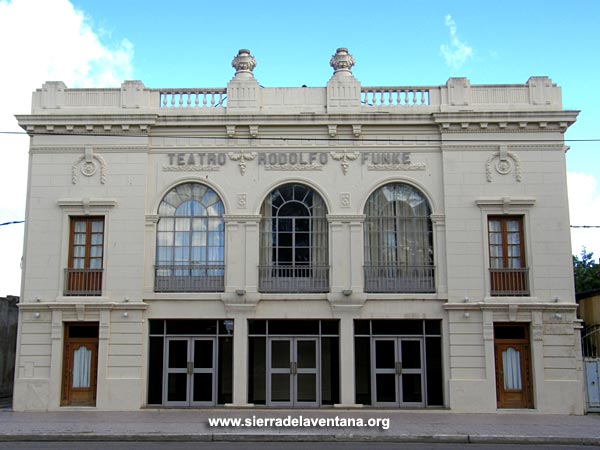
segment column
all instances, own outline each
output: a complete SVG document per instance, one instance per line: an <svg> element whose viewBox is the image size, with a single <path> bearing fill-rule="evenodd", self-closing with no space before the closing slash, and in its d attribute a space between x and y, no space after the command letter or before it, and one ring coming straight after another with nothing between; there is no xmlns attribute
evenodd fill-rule
<svg viewBox="0 0 600 450"><path fill-rule="evenodd" d="M145 248L148 249L145 256L144 291L145 294L149 294L153 293L154 289L155 272L154 270L156 250L156 230L159 217L158 215L146 215L145 220Z"/></svg>
<svg viewBox="0 0 600 450"><path fill-rule="evenodd" d="M443 214L431 214L430 219L431 219L434 231L433 235L434 255L436 289L437 293L442 295L447 294L448 290L447 273L446 239L445 215Z"/></svg>
<svg viewBox="0 0 600 450"><path fill-rule="evenodd" d="M339 313L340 323L340 403L335 405L335 407L345 408L352 407L358 407L355 398L355 362L354 343L353 320L358 312L358 307L338 307L333 308L335 312Z"/></svg>
<svg viewBox="0 0 600 450"><path fill-rule="evenodd" d="M228 307L234 319L233 344L233 396L232 403L225 405L231 407L243 407L252 406L248 401L248 372L247 368L248 354L248 332L246 307L236 307Z"/></svg>

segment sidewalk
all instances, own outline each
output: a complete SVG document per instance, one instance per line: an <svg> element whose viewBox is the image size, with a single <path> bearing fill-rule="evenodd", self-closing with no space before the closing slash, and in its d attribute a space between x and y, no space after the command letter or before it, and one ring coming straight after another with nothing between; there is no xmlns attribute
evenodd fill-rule
<svg viewBox="0 0 600 450"><path fill-rule="evenodd" d="M372 441L405 442L504 443L600 445L600 415L575 416L543 415L532 413L464 414L436 411L358 410L287 410L259 409L145 410L134 412L100 412L83 409L57 412L35 413L21 413L0 409L0 441L46 440L145 441L236 441L244 440L261 441ZM301 427L254 426L246 427L209 427L208 418L234 418L248 419L250 424L262 419L288 418L317 419L364 419L389 419L389 430L378 427L309 426Z"/></svg>

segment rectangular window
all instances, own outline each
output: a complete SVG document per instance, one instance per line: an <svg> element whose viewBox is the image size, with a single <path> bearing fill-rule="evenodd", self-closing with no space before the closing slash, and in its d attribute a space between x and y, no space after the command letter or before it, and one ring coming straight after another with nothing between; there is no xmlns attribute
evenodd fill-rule
<svg viewBox="0 0 600 450"><path fill-rule="evenodd" d="M491 296L529 296L528 275L528 270L525 259L523 227L523 216L489 216L488 223L489 261L490 266Z"/></svg>
<svg viewBox="0 0 600 450"><path fill-rule="evenodd" d="M70 224L69 260L65 275L65 295L94 296L102 294L103 258L104 236L104 217L72 217Z"/></svg>

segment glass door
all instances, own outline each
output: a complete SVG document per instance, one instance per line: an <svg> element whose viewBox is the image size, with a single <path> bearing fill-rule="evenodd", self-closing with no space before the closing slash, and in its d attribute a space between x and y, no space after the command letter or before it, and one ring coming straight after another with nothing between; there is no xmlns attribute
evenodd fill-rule
<svg viewBox="0 0 600 450"><path fill-rule="evenodd" d="M295 406L317 406L319 402L318 394L320 390L319 387L318 361L319 352L318 350L317 339L307 338L298 338L294 339L295 357L293 368L295 381L294 386L295 402Z"/></svg>
<svg viewBox="0 0 600 450"><path fill-rule="evenodd" d="M372 353L373 357L372 368L373 373L372 380L373 404L381 406L424 406L425 402L423 390L424 382L423 371L423 340L418 338L375 338L372 342Z"/></svg>
<svg viewBox="0 0 600 450"><path fill-rule="evenodd" d="M190 360L192 362L190 371L191 397L191 406L213 406L217 403L215 402L216 382L216 354L216 340L213 338L193 338L191 341L192 354Z"/></svg>
<svg viewBox="0 0 600 450"><path fill-rule="evenodd" d="M267 404L279 406L293 406L292 389L292 375L293 371L292 364L292 345L293 339L269 339L268 358L269 365L268 370L268 395Z"/></svg>
<svg viewBox="0 0 600 450"><path fill-rule="evenodd" d="M318 342L316 338L270 338L268 349L268 393L267 404L271 406L318 406L319 402L319 362Z"/></svg>
<svg viewBox="0 0 600 450"><path fill-rule="evenodd" d="M424 388L423 339L405 339L403 338L399 340L399 359L401 372L399 376L400 406L425 407Z"/></svg>
<svg viewBox="0 0 600 450"><path fill-rule="evenodd" d="M165 377L166 386L163 392L166 397L163 403L167 406L213 406L215 402L216 381L215 372L216 355L214 338L169 338L166 340Z"/></svg>

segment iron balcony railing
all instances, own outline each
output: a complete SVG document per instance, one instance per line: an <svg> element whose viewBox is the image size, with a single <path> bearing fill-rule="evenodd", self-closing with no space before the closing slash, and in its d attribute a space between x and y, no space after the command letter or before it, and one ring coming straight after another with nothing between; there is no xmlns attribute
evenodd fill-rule
<svg viewBox="0 0 600 450"><path fill-rule="evenodd" d="M102 287L103 269L95 269L65 268L64 285L64 296L102 296Z"/></svg>
<svg viewBox="0 0 600 450"><path fill-rule="evenodd" d="M367 293L435 293L435 266L386 265L366 265L364 268L365 286L364 288Z"/></svg>
<svg viewBox="0 0 600 450"><path fill-rule="evenodd" d="M488 270L490 270L491 290L490 292L491 296L530 296L528 268L493 268Z"/></svg>
<svg viewBox="0 0 600 450"><path fill-rule="evenodd" d="M259 265L259 291L265 293L321 293L329 291L329 266L309 265Z"/></svg>
<svg viewBox="0 0 600 450"><path fill-rule="evenodd" d="M225 267L223 264L207 265L183 265L172 264L168 265L155 265L155 292L220 292L224 291L224 271Z"/></svg>

